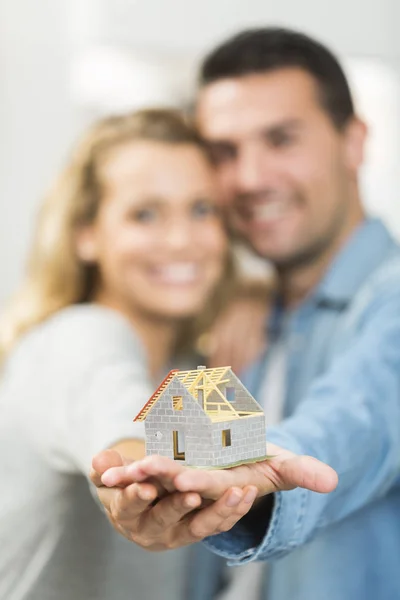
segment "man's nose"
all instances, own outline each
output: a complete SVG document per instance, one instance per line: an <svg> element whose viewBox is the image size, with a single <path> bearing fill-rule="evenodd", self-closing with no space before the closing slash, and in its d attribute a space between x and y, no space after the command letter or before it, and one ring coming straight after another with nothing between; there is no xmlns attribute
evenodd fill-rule
<svg viewBox="0 0 400 600"><path fill-rule="evenodd" d="M265 165L259 149L252 147L246 147L239 152L236 163L236 183L238 191L242 193L250 193L258 191L263 188L265 176Z"/></svg>

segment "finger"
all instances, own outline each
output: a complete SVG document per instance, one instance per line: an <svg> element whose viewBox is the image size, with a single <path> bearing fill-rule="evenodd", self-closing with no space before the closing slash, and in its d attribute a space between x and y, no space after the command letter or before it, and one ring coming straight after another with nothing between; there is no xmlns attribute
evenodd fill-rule
<svg viewBox="0 0 400 600"><path fill-rule="evenodd" d="M158 537L167 529L175 526L189 513L201 506L202 500L199 494L193 493L185 493L175 492L164 499L159 501L144 517L142 521L143 528L148 536Z"/></svg>
<svg viewBox="0 0 400 600"><path fill-rule="evenodd" d="M151 477L157 480L168 492L172 492L176 490L174 483L174 478L179 474L190 469L169 458L158 455L152 455L132 464L127 467L127 475L134 477L136 481L144 481Z"/></svg>
<svg viewBox="0 0 400 600"><path fill-rule="evenodd" d="M103 484L101 478L102 477L101 473L99 473L92 468L90 471L89 476L90 479L93 484L97 487L102 487Z"/></svg>
<svg viewBox="0 0 400 600"><path fill-rule="evenodd" d="M312 457L306 456L297 456L290 452L270 445L276 455L266 460L239 466L228 470L198 471L186 470L176 476L174 480L175 487L180 491L196 491L206 498L218 498L228 487L235 486L242 488L248 485L254 485L258 488L259 496L281 490L288 490L299 487L322 493L332 492L338 484L338 476L332 468Z"/></svg>
<svg viewBox="0 0 400 600"><path fill-rule="evenodd" d="M107 487L118 487L123 488L135 483L146 482L151 484L157 489L157 497L161 498L168 494L169 492L157 478L149 476L145 473L140 472L140 477L135 477L135 473L128 472L126 467L114 467L105 472L100 478L101 484Z"/></svg>
<svg viewBox="0 0 400 600"><path fill-rule="evenodd" d="M224 495L217 501L210 506L189 517L188 532L192 542L198 541L206 537L226 531L234 526L250 509L257 495L257 489L253 486L249 486L243 489L233 487L226 491Z"/></svg>
<svg viewBox="0 0 400 600"><path fill-rule="evenodd" d="M159 489L159 493L162 497L167 492L171 492L175 490L173 483L173 478L179 473L186 468L175 461L166 457L155 455L151 455L137 461L131 462L126 466L119 466L110 468L102 475L101 480L102 484L108 487L118 486L123 487L135 482L151 481Z"/></svg>
<svg viewBox="0 0 400 600"><path fill-rule="evenodd" d="M117 451L109 449L101 452L94 457L92 461L92 468L89 475L91 480L94 485L99 486L103 485L101 481L101 476L106 470L111 468L120 466L124 464L124 459Z"/></svg>
<svg viewBox="0 0 400 600"><path fill-rule="evenodd" d="M257 488L254 486L247 486L242 490L243 496L241 502L237 505L236 509L233 514L226 516L224 520L220 524L216 533L220 533L225 532L231 530L242 517L249 512L253 505L257 497Z"/></svg>
<svg viewBox="0 0 400 600"><path fill-rule="evenodd" d="M286 490L292 489L296 487L301 487L315 492L324 493L328 493L334 490L338 483L338 475L331 467L313 457L307 456L296 456L286 459L279 464L277 470L279 477L279 489ZM274 458L271 462L272 469L274 466Z"/></svg>
<svg viewBox="0 0 400 600"><path fill-rule="evenodd" d="M105 488L107 487L98 488L97 493L100 500L104 507L110 514L112 518L119 521L136 518L144 512L154 501L157 497L157 490L153 485L145 483L141 484L134 483L125 488Z"/></svg>
<svg viewBox="0 0 400 600"><path fill-rule="evenodd" d="M123 466L116 466L106 470L101 477L101 483L107 487L112 487L116 486L120 487L124 487L133 483L136 483L137 481L131 474L127 472L127 467Z"/></svg>
<svg viewBox="0 0 400 600"><path fill-rule="evenodd" d="M186 469L177 474L174 479L174 485L176 489L182 492L193 491L200 493L204 498L217 499L229 488L233 486L242 487L250 483L250 475L246 475L247 471L246 465L242 467L237 467L232 469L200 470Z"/></svg>
<svg viewBox="0 0 400 600"><path fill-rule="evenodd" d="M151 490L147 484L134 484L127 488L121 489L115 488L111 489L103 488L99 489L99 497L101 498L109 519L116 530L130 541L135 541L140 532L141 526L141 518L148 509L155 497L154 490Z"/></svg>

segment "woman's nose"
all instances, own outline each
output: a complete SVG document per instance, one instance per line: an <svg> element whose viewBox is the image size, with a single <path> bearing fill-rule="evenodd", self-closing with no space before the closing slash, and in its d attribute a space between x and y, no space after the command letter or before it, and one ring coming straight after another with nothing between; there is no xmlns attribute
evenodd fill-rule
<svg viewBox="0 0 400 600"><path fill-rule="evenodd" d="M172 221L165 227L164 236L164 241L168 248L174 250L183 250L186 248L188 248L193 238L190 224L186 220L181 219Z"/></svg>

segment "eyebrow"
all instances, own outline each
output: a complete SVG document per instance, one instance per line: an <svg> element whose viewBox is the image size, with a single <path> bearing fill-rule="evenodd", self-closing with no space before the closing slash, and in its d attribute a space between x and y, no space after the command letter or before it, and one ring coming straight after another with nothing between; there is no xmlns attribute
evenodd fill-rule
<svg viewBox="0 0 400 600"><path fill-rule="evenodd" d="M260 129L256 133L262 133L263 136L272 134L282 130L293 129L301 129L303 126L303 122L299 119L290 119L288 120L282 121Z"/></svg>
<svg viewBox="0 0 400 600"><path fill-rule="evenodd" d="M166 204L166 200L161 197L153 196L128 196L125 201L127 208L136 209L142 209L148 207L155 208L161 207Z"/></svg>
<svg viewBox="0 0 400 600"><path fill-rule="evenodd" d="M136 209L134 208L142 209L147 207L152 208L161 208L169 204L169 198L160 196L153 196L149 195L138 198L131 197L127 199L127 207L129 208ZM200 201L203 201L215 203L217 200L214 194L204 191L203 192L199 191L187 200L189 200L188 204L194 204Z"/></svg>
<svg viewBox="0 0 400 600"><path fill-rule="evenodd" d="M248 137L269 137L283 130L299 130L304 126L303 121L297 118L289 119L269 125L260 127L253 131ZM221 138L209 139L205 138L204 141L206 145L210 147L215 146L220 146L231 147L237 145L236 141L228 139Z"/></svg>

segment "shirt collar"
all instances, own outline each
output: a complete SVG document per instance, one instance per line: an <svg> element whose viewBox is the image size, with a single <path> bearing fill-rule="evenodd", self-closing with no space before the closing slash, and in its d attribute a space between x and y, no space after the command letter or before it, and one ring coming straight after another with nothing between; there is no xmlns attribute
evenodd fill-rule
<svg viewBox="0 0 400 600"><path fill-rule="evenodd" d="M372 271L376 269L395 244L387 229L379 219L368 218L362 222L336 256L331 264L313 296L319 305L324 304L344 308L349 302Z"/></svg>
<svg viewBox="0 0 400 600"><path fill-rule="evenodd" d="M324 277L309 299L319 307L330 308L334 310L344 310L357 291L373 270L378 267L389 251L395 247L395 243L381 220L374 218L366 218L357 228L346 243L333 260ZM285 313L280 296L276 295L271 314L266 325L268 335L272 338L278 336L281 329Z"/></svg>

